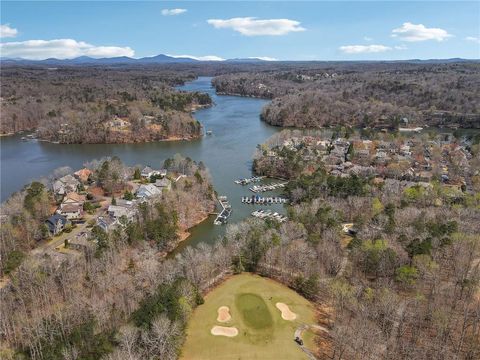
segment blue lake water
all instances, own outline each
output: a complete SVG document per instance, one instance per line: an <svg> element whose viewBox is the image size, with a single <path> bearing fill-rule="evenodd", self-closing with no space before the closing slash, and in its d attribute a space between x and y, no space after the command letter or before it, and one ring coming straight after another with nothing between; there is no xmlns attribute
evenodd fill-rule
<svg viewBox="0 0 480 360"><path fill-rule="evenodd" d="M240 197L253 194L246 188L233 183L233 179L251 176L252 157L257 145L262 143L279 129L266 124L259 119L260 111L268 101L252 98L216 95L210 77L201 77L178 88L181 90L206 92L210 94L216 106L198 111L193 115L213 134L194 141L160 142L137 144L55 144L37 141L21 141L21 135L0 138L1 174L1 201L5 200L14 192L19 190L32 180L47 176L60 166L69 166L75 169L80 169L85 162L107 156L117 156L129 165L146 164L160 168L164 160L178 153L198 161L203 161L210 170L215 188L219 195L226 195L232 204L233 210L230 222L236 222L246 217L255 209L260 207L242 204ZM213 217L192 229L192 235L181 247L203 241L210 242L223 233L225 226L213 226ZM282 206L274 206L276 212Z"/></svg>

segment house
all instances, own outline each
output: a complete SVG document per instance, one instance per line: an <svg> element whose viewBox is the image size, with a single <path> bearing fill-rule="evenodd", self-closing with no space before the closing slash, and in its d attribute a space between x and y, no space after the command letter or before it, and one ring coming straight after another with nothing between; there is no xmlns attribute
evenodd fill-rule
<svg viewBox="0 0 480 360"><path fill-rule="evenodd" d="M160 190L153 184L148 184L144 185L141 185L138 189L136 194L137 198L144 198L142 199L154 197L160 195L161 195L161 190Z"/></svg>
<svg viewBox="0 0 480 360"><path fill-rule="evenodd" d="M93 172L90 170L86 168L83 168L74 173L74 176L83 183L86 183Z"/></svg>
<svg viewBox="0 0 480 360"><path fill-rule="evenodd" d="M116 219L120 219L121 217L125 217L129 220L130 220L134 217L135 213L135 208L132 206L111 205L110 205L107 210L108 215L113 218Z"/></svg>
<svg viewBox="0 0 480 360"><path fill-rule="evenodd" d="M69 204L74 205L79 205L83 206L86 200L86 196L85 195L81 195L75 192L67 193L63 200L61 206Z"/></svg>
<svg viewBox="0 0 480 360"><path fill-rule="evenodd" d="M111 128L124 128L130 126L130 122L129 122L118 117L115 117L114 119L107 122L106 123L106 127Z"/></svg>
<svg viewBox="0 0 480 360"><path fill-rule="evenodd" d="M68 193L77 191L77 189L80 184L80 182L73 176L69 174L57 180L53 183L53 190L56 195L64 195Z"/></svg>
<svg viewBox="0 0 480 360"><path fill-rule="evenodd" d="M114 229L120 225L120 222L116 219L109 216L105 217L98 217L97 220L96 224L106 232L108 232Z"/></svg>
<svg viewBox="0 0 480 360"><path fill-rule="evenodd" d="M78 234L72 239L67 239L68 248L83 252L87 252L88 250L92 250L93 244L93 242L88 241L88 234L85 232L83 232Z"/></svg>
<svg viewBox="0 0 480 360"><path fill-rule="evenodd" d="M85 202L86 197L75 192L71 192L66 194L56 213L63 215L69 220L74 219L78 219L83 217L83 206Z"/></svg>
<svg viewBox="0 0 480 360"><path fill-rule="evenodd" d="M147 166L141 171L141 176L145 178L149 178L152 176L165 176L166 174L166 169L165 171L165 175L161 175L161 171L152 169L151 167Z"/></svg>
<svg viewBox="0 0 480 360"><path fill-rule="evenodd" d="M67 225L68 221L66 217L59 214L54 214L45 221L45 225L47 226L49 231L52 235L56 235L62 232L66 225Z"/></svg>
<svg viewBox="0 0 480 360"><path fill-rule="evenodd" d="M57 213L65 217L69 220L75 219L79 219L83 217L83 205L77 204L70 204L66 203L68 204L62 204L60 208L57 211Z"/></svg>
<svg viewBox="0 0 480 360"><path fill-rule="evenodd" d="M159 190L164 191L162 190L167 190L167 191L171 189L171 181L167 178L163 178L161 179L157 179L155 183L154 184Z"/></svg>

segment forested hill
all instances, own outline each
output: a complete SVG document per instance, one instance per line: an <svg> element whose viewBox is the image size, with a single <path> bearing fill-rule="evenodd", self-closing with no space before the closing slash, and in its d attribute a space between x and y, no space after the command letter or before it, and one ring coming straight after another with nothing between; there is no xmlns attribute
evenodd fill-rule
<svg viewBox="0 0 480 360"><path fill-rule="evenodd" d="M318 67L313 66L270 71L250 72L222 75L215 78L213 83L218 93L267 98L274 100L262 110L262 118L269 124L279 126L290 126L310 128L344 124L360 126L370 126L391 127L398 126L400 119L407 118L411 124L438 126L448 125L469 128L480 128L480 64L473 62L460 63L400 63L342 64Z"/></svg>
<svg viewBox="0 0 480 360"><path fill-rule="evenodd" d="M151 68L105 68L82 67L36 68L4 67L1 74L1 103L2 107L0 132L4 134L13 133L24 130L38 130L39 138L66 143L117 143L151 141L172 138L189 138L198 137L201 132L201 126L190 114L195 108L211 105L211 99L207 94L178 92L172 87L193 79L197 76L190 72L178 72L165 69Z"/></svg>

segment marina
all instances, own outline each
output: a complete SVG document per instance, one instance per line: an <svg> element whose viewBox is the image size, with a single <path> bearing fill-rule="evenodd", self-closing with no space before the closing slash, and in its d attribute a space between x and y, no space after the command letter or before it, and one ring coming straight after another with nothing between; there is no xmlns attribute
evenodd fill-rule
<svg viewBox="0 0 480 360"><path fill-rule="evenodd" d="M272 212L271 210L264 211L266 210L258 210L251 213L252 216L260 219L267 220L275 220L282 223L287 221L288 219L287 217L276 212Z"/></svg>
<svg viewBox="0 0 480 360"><path fill-rule="evenodd" d="M253 185L249 190L255 193L270 191L276 190L282 188L283 188L286 186L287 182L284 182L280 183L274 183L266 185Z"/></svg>
<svg viewBox="0 0 480 360"><path fill-rule="evenodd" d="M226 224L229 217L230 217L232 210L231 206L226 196L220 196L219 195L218 200L223 210L219 213L214 221L214 225L219 225Z"/></svg>
<svg viewBox="0 0 480 360"><path fill-rule="evenodd" d="M257 196L254 195L250 196L243 196L241 200L243 202L241 203L250 204L266 205L279 204L286 204L288 201L288 199L281 197L263 197L256 195Z"/></svg>
<svg viewBox="0 0 480 360"><path fill-rule="evenodd" d="M246 185L254 182L258 182L266 178L265 176L258 176L256 177L246 178L240 179L233 181L237 184L242 185Z"/></svg>

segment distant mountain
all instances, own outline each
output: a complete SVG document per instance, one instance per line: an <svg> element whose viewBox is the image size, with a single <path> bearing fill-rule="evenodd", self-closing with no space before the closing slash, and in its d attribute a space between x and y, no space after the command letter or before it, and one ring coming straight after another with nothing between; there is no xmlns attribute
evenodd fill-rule
<svg viewBox="0 0 480 360"><path fill-rule="evenodd" d="M162 54L159 55L151 57L146 57L138 59L137 58L137 63L147 63L145 64L152 63L183 63L198 62L198 60L192 58L184 57L174 57Z"/></svg>
<svg viewBox="0 0 480 360"><path fill-rule="evenodd" d="M120 57L104 58L94 58L86 56L82 56L71 59L62 59L50 58L42 60L32 60L17 58L1 58L0 61L4 64L22 64L27 65L31 64L52 65L109 65L132 64L151 64L174 63L183 63L198 62L198 60L185 57L178 58L162 54L151 57L146 57L137 59L124 56Z"/></svg>
<svg viewBox="0 0 480 360"><path fill-rule="evenodd" d="M145 57L137 59L123 56L124 57L102 58L94 58L86 56L82 56L71 59L60 59L52 58L41 60L32 60L17 58L1 58L0 60L3 64L44 65L109 65L132 64L154 64L177 63L197 63L202 61L188 57L175 57L162 54L150 57ZM265 62L266 60L255 58L237 58L235 59L229 59L224 62L250 63L255 62Z"/></svg>
<svg viewBox="0 0 480 360"><path fill-rule="evenodd" d="M127 65L134 64L138 65L147 64L162 64L185 63L200 63L203 61L188 57L175 57L163 54L150 57L145 57L137 59L124 56L123 57L101 58L94 58L86 56L82 56L71 59L60 59L52 58L41 60L31 60L19 58L0 58L2 65L14 64L23 65L47 65L52 66L71 65ZM432 59L422 60L418 59L402 60L390 60L386 62L422 63L448 63L471 62L479 62L480 60L474 59L450 58L452 59ZM259 58L234 58L217 62L236 63L264 63L270 61ZM353 61L356 62L385 62L382 59L377 61Z"/></svg>

